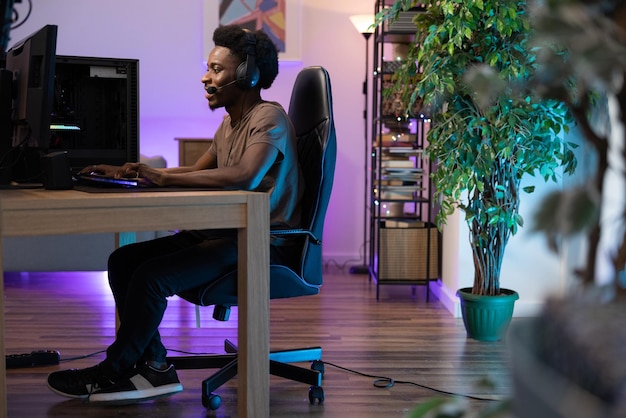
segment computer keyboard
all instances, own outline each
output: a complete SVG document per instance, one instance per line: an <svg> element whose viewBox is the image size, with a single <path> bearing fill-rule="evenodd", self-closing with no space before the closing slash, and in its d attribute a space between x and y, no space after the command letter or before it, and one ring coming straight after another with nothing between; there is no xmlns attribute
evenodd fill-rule
<svg viewBox="0 0 626 418"><path fill-rule="evenodd" d="M86 173L80 174L74 174L74 180L80 184L99 187L114 187L129 188L144 187L148 184L141 178L116 178L95 173Z"/></svg>

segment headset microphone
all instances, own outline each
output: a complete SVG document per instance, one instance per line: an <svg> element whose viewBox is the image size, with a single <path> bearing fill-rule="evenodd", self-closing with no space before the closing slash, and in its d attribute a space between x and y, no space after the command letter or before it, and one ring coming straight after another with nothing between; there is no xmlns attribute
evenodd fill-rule
<svg viewBox="0 0 626 418"><path fill-rule="evenodd" d="M212 86L208 87L205 89L208 94L214 94L220 91L220 90L229 86L236 83L237 81L236 79L224 85L218 87Z"/></svg>

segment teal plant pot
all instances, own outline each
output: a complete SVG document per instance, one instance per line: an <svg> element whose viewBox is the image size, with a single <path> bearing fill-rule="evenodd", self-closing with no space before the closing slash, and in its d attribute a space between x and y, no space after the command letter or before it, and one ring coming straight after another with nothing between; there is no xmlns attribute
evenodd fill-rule
<svg viewBox="0 0 626 418"><path fill-rule="evenodd" d="M457 291L457 295L460 299L462 316L468 337L480 341L499 341L505 337L513 314L514 306L515 301L519 299L518 293L514 291L506 289L501 289L501 295L497 296L489 296L475 295L471 293L472 288L462 288Z"/></svg>

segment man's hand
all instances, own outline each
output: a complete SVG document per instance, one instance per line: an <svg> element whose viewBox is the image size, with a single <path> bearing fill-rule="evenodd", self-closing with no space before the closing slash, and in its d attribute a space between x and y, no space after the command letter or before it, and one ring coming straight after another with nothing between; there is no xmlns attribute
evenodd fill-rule
<svg viewBox="0 0 626 418"><path fill-rule="evenodd" d="M118 166L100 164L95 165L91 165L84 168L78 174L96 174L111 177L116 177L116 173L122 168Z"/></svg>
<svg viewBox="0 0 626 418"><path fill-rule="evenodd" d="M146 165L139 163L127 162L116 170L113 175L116 178L137 178L141 177L140 174L140 167Z"/></svg>
<svg viewBox="0 0 626 418"><path fill-rule="evenodd" d="M160 181L161 174L159 171L152 169L145 164L128 162L121 166L117 166L102 164L87 166L80 171L80 174L95 174L115 178L136 178L145 177L148 182L159 185L158 181Z"/></svg>
<svg viewBox="0 0 626 418"><path fill-rule="evenodd" d="M137 166L132 168L137 171L139 177L149 184L153 184L159 186L165 186L165 180L166 174L161 170L153 168L145 164L137 164Z"/></svg>

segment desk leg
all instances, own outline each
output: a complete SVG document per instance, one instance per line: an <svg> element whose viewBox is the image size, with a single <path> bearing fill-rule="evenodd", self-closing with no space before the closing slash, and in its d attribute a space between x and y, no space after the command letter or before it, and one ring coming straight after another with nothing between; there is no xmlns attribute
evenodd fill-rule
<svg viewBox="0 0 626 418"><path fill-rule="evenodd" d="M268 194L249 194L247 205L247 228L238 229L238 255L238 299L239 303L238 336L239 347L238 356L238 417L269 417L269 201Z"/></svg>
<svg viewBox="0 0 626 418"><path fill-rule="evenodd" d="M134 232L117 232L119 233L115 233L115 247L116 249L122 246L136 242L136 233Z"/></svg>
<svg viewBox="0 0 626 418"><path fill-rule="evenodd" d="M0 329L0 353L6 356L5 345L5 333L4 310L4 274L2 256L2 240L0 237ZM0 364L0 417L7 417L8 411L7 402L8 404L6 381L6 362L3 360Z"/></svg>

